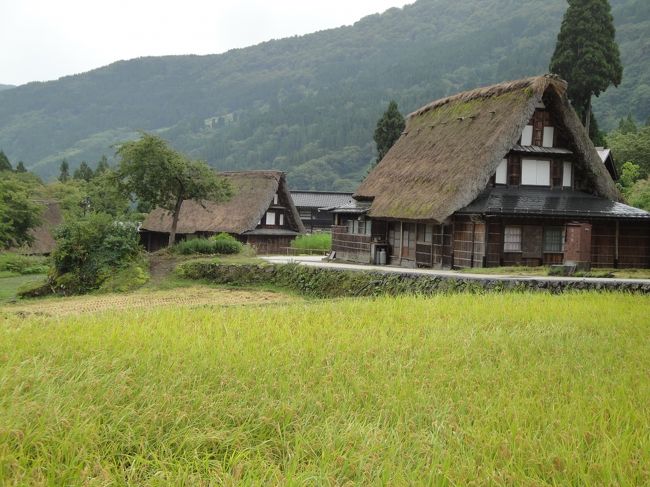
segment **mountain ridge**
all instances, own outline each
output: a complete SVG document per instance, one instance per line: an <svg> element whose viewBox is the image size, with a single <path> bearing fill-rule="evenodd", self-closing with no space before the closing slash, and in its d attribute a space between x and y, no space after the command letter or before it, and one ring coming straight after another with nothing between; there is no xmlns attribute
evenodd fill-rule
<svg viewBox="0 0 650 487"><path fill-rule="evenodd" d="M351 25L230 50L222 54L146 57L119 61L91 71L48 82L30 83L0 93L0 145L12 160L24 159L29 167L48 179L56 175L61 158L68 158L73 168L83 159L93 164L103 153L111 157L116 143L137 136L138 130L152 131L168 139L174 147L221 169L275 168L288 171L291 187L353 190L374 157L372 134L377 119L393 97L405 114L439 97L483 85L545 72L566 5L563 0L550 0L542 4L534 0L475 0L450 4L442 0L420 0L411 5L368 16ZM650 69L642 54L650 44L643 32L650 31L650 10L639 0L613 0L612 4L625 68L623 85L593 101L601 126L610 127L630 110L639 121L650 115Z"/></svg>

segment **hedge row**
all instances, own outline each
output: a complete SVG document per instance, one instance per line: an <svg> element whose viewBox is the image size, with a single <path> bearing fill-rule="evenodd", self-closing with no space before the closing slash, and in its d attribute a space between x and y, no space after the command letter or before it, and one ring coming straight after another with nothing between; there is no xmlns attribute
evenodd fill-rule
<svg viewBox="0 0 650 487"><path fill-rule="evenodd" d="M650 293L650 285L641 283L621 283L617 282L605 283L585 280L579 281L552 281L529 279L502 280L497 278L487 278L480 280L454 276L443 276L373 272L368 271L361 272L303 266L295 264L275 265L226 265L201 261L186 263L179 268L181 274L186 278L210 281L214 283L240 286L269 284L293 290L308 296L321 297L365 296L409 294L430 294L452 292L462 292L479 293L487 291L533 291L562 292L568 290L620 290Z"/></svg>

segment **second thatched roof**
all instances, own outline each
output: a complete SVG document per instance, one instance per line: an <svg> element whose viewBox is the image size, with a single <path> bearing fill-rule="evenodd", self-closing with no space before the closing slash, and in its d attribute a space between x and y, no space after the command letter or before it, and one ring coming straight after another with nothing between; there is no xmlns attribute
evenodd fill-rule
<svg viewBox="0 0 650 487"><path fill-rule="evenodd" d="M218 174L225 178L232 185L233 195L228 201L221 203L206 201L185 200L182 204L177 227L177 234L212 233L221 233L242 234L255 229L273 201L274 196L277 192L289 213L289 219L298 232L305 232L288 190L284 173L279 171L239 171L237 172L222 172ZM158 207L150 213L142 224L142 230L165 233L170 233L172 221L171 213Z"/></svg>
<svg viewBox="0 0 650 487"><path fill-rule="evenodd" d="M541 103L554 112L571 144L570 149L595 195L620 202L621 196L599 157L585 130L566 97L566 83L550 74L495 85L470 91L435 101L409 115L404 133L373 171L366 178L355 193L355 199L372 201L369 216L376 218L442 222L455 212L470 204L485 188L500 162L517 142L535 110Z"/></svg>

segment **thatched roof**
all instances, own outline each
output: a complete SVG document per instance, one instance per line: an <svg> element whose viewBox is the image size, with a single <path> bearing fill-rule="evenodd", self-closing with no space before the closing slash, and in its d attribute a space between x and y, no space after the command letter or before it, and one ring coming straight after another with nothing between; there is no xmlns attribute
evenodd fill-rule
<svg viewBox="0 0 650 487"><path fill-rule="evenodd" d="M297 231L305 232L288 190L284 173L277 171L240 171L218 173L230 182L233 190L233 196L229 201L221 203L206 201L185 200L182 204L177 227L177 234L193 234L199 232L242 234L255 228L271 204L277 191L289 211L289 220ZM141 228L149 231L169 233L171 229L172 218L170 212L157 208L148 215Z"/></svg>
<svg viewBox="0 0 650 487"><path fill-rule="evenodd" d="M566 96L566 82L549 75L503 83L462 93L432 102L409 115L404 133L373 171L366 178L355 193L355 198L362 200L373 200L369 215L376 218L435 221L442 222L455 212L471 203L484 189L499 163L517 142L538 105L542 102L554 113L571 143L571 150L595 194L619 202L621 197Z"/></svg>
<svg viewBox="0 0 650 487"><path fill-rule="evenodd" d="M51 253L54 249L56 245L53 234L56 227L63 223L63 217L59 203L55 201L39 201L44 207L40 217L41 221L39 226L28 231L34 240L31 244L17 249L12 249L21 253L33 255L46 255Z"/></svg>

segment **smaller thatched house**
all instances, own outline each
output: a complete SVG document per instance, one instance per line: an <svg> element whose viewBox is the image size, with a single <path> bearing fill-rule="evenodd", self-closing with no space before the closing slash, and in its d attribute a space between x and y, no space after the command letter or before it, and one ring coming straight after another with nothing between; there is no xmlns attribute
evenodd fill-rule
<svg viewBox="0 0 650 487"><path fill-rule="evenodd" d="M595 267L650 267L650 213L626 205L613 180L615 169L607 154L599 155L567 98L565 82L550 74L476 89L432 102L408 116L405 131L379 164L369 174L353 195L358 204L337 210L333 231L333 248L341 258L366 263L387 259L390 264L412 267L471 267L575 263Z"/></svg>
<svg viewBox="0 0 650 487"><path fill-rule="evenodd" d="M176 240L209 236L223 232L231 234L243 243L247 243L256 248L259 254L281 253L297 235L304 232L304 228L287 187L284 173L277 171L242 171L238 172L223 172L219 174L229 181L233 190L233 195L229 201L221 203L187 200L182 203L177 228ZM172 221L171 213L159 208L151 212L141 226L142 241L149 252L167 247Z"/></svg>

